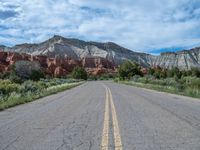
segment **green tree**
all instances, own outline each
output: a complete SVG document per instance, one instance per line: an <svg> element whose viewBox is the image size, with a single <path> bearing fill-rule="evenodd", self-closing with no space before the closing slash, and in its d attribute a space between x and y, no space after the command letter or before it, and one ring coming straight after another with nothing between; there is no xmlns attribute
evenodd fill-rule
<svg viewBox="0 0 200 150"><path fill-rule="evenodd" d="M82 79L87 80L87 76L88 77L87 73L84 68L82 68L78 66L74 68L72 72L72 77L75 79Z"/></svg>
<svg viewBox="0 0 200 150"><path fill-rule="evenodd" d="M35 71L40 71L41 69L41 67L39 63L35 61L31 62L32 61L21 60L19 62L18 60L15 64L15 71L18 76L23 79L30 79L32 74L35 74Z"/></svg>
<svg viewBox="0 0 200 150"><path fill-rule="evenodd" d="M125 79L129 79L135 75L141 75L141 73L139 65L134 62L127 60L128 61L124 61L120 66L118 73L119 73L119 77L124 80Z"/></svg>

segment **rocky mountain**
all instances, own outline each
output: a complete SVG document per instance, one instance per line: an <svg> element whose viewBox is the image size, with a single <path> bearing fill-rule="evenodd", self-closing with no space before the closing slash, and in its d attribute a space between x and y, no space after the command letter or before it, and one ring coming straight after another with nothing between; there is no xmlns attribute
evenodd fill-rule
<svg viewBox="0 0 200 150"><path fill-rule="evenodd" d="M22 53L26 53L34 55L44 55L50 57L54 57L58 55L61 56L67 56L74 59L81 59L87 57L99 57L104 58L111 61L117 65L127 59L134 61L138 63L144 67L149 67L160 66L166 68L178 67L181 69L189 69L193 67L197 67L200 68L200 48L196 48L189 50L185 50L177 52L170 52L163 53L162 52L160 56L156 56L144 53L135 52L131 50L122 47L114 43L110 42L104 43L92 42L88 42L76 39L65 38L57 35L44 42L37 44L24 44L18 45L11 47L0 46L0 50L1 49L5 51L10 51Z"/></svg>

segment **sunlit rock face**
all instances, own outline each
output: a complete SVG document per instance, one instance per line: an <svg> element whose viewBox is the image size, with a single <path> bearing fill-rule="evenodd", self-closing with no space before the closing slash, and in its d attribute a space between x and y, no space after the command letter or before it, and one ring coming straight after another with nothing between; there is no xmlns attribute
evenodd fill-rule
<svg viewBox="0 0 200 150"><path fill-rule="evenodd" d="M33 55L41 55L49 57L53 57L57 56L62 57L68 57L77 60L94 57L98 57L106 59L111 62L117 65L121 64L124 60L131 60L136 62L142 66L146 68L159 66L165 68L169 68L176 67L187 70L193 68L191 67L196 67L200 68L200 48L193 48L195 49L181 51L176 53L170 52L163 53L159 56L154 56L149 54L136 52L130 50L122 47L114 43L110 42L105 43L91 42L86 42L81 40L75 39L71 39L62 37L56 35L48 40L38 44L24 44L18 45L11 47L0 46L1 49L5 51L12 51L21 53L25 53Z"/></svg>

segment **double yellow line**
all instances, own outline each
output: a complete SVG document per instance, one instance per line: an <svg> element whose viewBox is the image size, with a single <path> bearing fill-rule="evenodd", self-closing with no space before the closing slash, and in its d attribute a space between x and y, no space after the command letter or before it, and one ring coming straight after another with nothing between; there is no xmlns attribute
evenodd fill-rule
<svg viewBox="0 0 200 150"><path fill-rule="evenodd" d="M115 150L121 150L123 149L122 146L121 138L119 128L117 116L115 106L113 100L112 94L110 90L107 86L104 85L104 86L106 89L106 98L105 107L104 120L102 136L101 150L108 150L109 146L109 102L110 102L112 117L113 130L114 140L114 144Z"/></svg>

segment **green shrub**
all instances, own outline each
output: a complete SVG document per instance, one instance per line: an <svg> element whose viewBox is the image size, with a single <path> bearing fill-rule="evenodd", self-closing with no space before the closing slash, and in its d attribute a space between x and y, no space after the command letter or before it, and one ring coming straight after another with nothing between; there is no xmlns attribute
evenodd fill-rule
<svg viewBox="0 0 200 150"><path fill-rule="evenodd" d="M191 75L195 77L200 77L200 69L198 68L192 68L191 71Z"/></svg>
<svg viewBox="0 0 200 150"><path fill-rule="evenodd" d="M98 77L94 75L91 75L87 78L92 81L96 81L98 78Z"/></svg>
<svg viewBox="0 0 200 150"><path fill-rule="evenodd" d="M0 73L0 79L3 79L4 75L3 73Z"/></svg>
<svg viewBox="0 0 200 150"><path fill-rule="evenodd" d="M13 83L9 80L0 80L0 93L4 95L7 95L13 92L17 92L20 91L20 85L15 83Z"/></svg>
<svg viewBox="0 0 200 150"><path fill-rule="evenodd" d="M175 87L177 83L177 81L173 78L168 78L164 79L166 83L166 85Z"/></svg>
<svg viewBox="0 0 200 150"><path fill-rule="evenodd" d="M23 81L16 73L14 70L12 70L7 72L1 73L0 74L0 79L6 79L11 81L15 83L22 83Z"/></svg>
<svg viewBox="0 0 200 150"><path fill-rule="evenodd" d="M199 89L200 91L200 78L194 77L186 77L184 78L185 82L185 86L188 87L195 89Z"/></svg>
<svg viewBox="0 0 200 150"><path fill-rule="evenodd" d="M153 75L154 75L155 78L160 79L161 77L161 75L159 71L155 71Z"/></svg>
<svg viewBox="0 0 200 150"><path fill-rule="evenodd" d="M42 89L41 87L43 86L40 86L35 82L28 80L24 82L21 86L21 93L26 94L24 93L30 92L34 92L32 93L39 91L43 90Z"/></svg>
<svg viewBox="0 0 200 150"><path fill-rule="evenodd" d="M12 72L8 78L10 80L15 83L19 83L19 84L23 82L23 81L17 74L13 72L13 74Z"/></svg>
<svg viewBox="0 0 200 150"><path fill-rule="evenodd" d="M32 70L32 72L30 76L30 79L34 81L39 81L40 79L45 77L44 73L40 70Z"/></svg>
<svg viewBox="0 0 200 150"><path fill-rule="evenodd" d="M120 80L120 78L119 77L115 77L114 80L114 82L119 82Z"/></svg>
<svg viewBox="0 0 200 150"><path fill-rule="evenodd" d="M124 79L122 80L126 79L129 79L135 75L141 75L141 73L139 65L133 62L129 61L126 61L124 62L120 65L118 73L120 78Z"/></svg>
<svg viewBox="0 0 200 150"><path fill-rule="evenodd" d="M140 76L138 75L133 76L130 80L131 80L135 82L139 82L139 80Z"/></svg>
<svg viewBox="0 0 200 150"><path fill-rule="evenodd" d="M87 80L87 75L88 77L87 73L84 68L82 68L78 66L74 68L72 72L72 77L75 79L80 79Z"/></svg>
<svg viewBox="0 0 200 150"><path fill-rule="evenodd" d="M154 75L155 71L155 69L151 68L149 68L148 73L148 75Z"/></svg>
<svg viewBox="0 0 200 150"><path fill-rule="evenodd" d="M182 75L182 72L178 69L180 68L175 67L173 68L168 70L167 73L167 77L175 77L180 79Z"/></svg>

